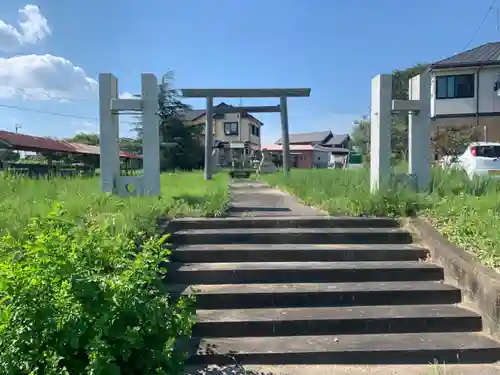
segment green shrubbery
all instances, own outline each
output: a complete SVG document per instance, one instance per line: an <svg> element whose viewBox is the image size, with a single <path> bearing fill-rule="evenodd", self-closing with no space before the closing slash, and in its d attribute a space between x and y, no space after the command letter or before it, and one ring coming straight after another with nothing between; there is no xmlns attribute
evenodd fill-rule
<svg viewBox="0 0 500 375"><path fill-rule="evenodd" d="M204 181L201 172L162 174L162 195L158 197L123 198L99 193L99 179L75 179L33 180L22 178L0 178L0 374L19 375L106 375L175 374L182 369L183 355L174 349L177 340L190 335L195 313L191 299L175 299L168 296L161 279L168 269L157 266L167 261L170 253L165 247L164 238L153 237L158 217L195 216L219 216L228 202L228 179L226 174L219 174L211 181ZM63 202L63 206L57 206L55 202Z"/></svg>
<svg viewBox="0 0 500 375"><path fill-rule="evenodd" d="M417 194L410 189L394 189L382 191L372 195L369 189L369 170L364 168L345 170L293 170L287 180L280 172L262 177L268 182L288 191L307 203L318 207L334 215L410 216L417 214L425 216L434 224L439 231L453 242L475 253L484 264L495 267L500 266L500 250L497 245L500 241L500 182L492 180L470 180L461 172L456 170L446 171L439 169L433 170L431 194Z"/></svg>
<svg viewBox="0 0 500 375"><path fill-rule="evenodd" d="M119 233L113 233L111 222L95 221L91 216L76 222L60 207L45 218L33 219L26 229L22 241L6 234L0 240L3 261L0 265L0 292L2 296L0 323L0 374L42 374L46 375L75 374L135 374L175 374L181 367L184 356L173 349L177 339L190 336L194 313L192 301L185 299L174 300L167 295L161 279L162 271L157 265L168 258L170 252L162 247L163 238L143 239L139 253L133 238Z"/></svg>

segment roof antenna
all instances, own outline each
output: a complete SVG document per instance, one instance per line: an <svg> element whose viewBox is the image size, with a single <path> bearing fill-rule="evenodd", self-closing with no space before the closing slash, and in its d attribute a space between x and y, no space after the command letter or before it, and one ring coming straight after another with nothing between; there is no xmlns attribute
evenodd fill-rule
<svg viewBox="0 0 500 375"><path fill-rule="evenodd" d="M496 24L496 30L499 31L500 27L500 10L498 6L496 8L497 13Z"/></svg>
<svg viewBox="0 0 500 375"><path fill-rule="evenodd" d="M242 141L242 126L241 128L242 118L241 120L243 113L244 112L240 111L239 114L238 122L239 134L240 141ZM240 97L240 107L244 106L243 105L243 99L244 98Z"/></svg>

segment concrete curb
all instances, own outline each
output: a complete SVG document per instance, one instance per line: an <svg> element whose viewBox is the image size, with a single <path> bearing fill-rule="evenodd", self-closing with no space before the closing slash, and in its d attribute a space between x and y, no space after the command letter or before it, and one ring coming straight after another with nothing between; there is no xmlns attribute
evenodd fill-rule
<svg viewBox="0 0 500 375"><path fill-rule="evenodd" d="M418 217L401 219L403 225L413 233L416 239L428 249L433 260L444 268L445 281L461 289L463 294L463 304L477 312L483 317L483 328L486 333L500 340L500 275L495 271L480 264L473 255L451 243L438 232L427 220Z"/></svg>

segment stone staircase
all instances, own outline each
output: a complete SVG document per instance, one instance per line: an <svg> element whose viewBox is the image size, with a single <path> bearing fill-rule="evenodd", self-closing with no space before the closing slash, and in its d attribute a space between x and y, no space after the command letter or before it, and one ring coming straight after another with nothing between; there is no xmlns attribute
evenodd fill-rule
<svg viewBox="0 0 500 375"><path fill-rule="evenodd" d="M197 297L197 321L189 347L191 351L190 363L197 364L364 364L430 363L436 360L448 363L485 363L500 360L500 344L482 334L481 316L458 305L461 301L461 291L443 283L443 268L428 262L426 249L412 243L412 235L400 227L397 221L385 218L341 217L250 217L215 219L183 219L172 222L174 251L167 281L173 293L195 293Z"/></svg>

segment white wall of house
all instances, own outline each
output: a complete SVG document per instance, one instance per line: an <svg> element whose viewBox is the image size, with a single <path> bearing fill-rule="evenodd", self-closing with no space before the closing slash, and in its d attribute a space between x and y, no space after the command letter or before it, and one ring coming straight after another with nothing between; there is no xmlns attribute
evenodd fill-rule
<svg viewBox="0 0 500 375"><path fill-rule="evenodd" d="M450 115L475 115L476 113L485 114L500 113L500 98L494 90L494 85L500 76L500 67L484 67L480 69L476 68L448 69L438 70L431 71L431 116ZM475 79L474 98L436 99L436 77L450 75L458 75L461 74L474 74Z"/></svg>
<svg viewBox="0 0 500 375"><path fill-rule="evenodd" d="M317 150L313 150L313 158L312 162L314 167L321 168L326 168L328 165L330 157L328 152Z"/></svg>

